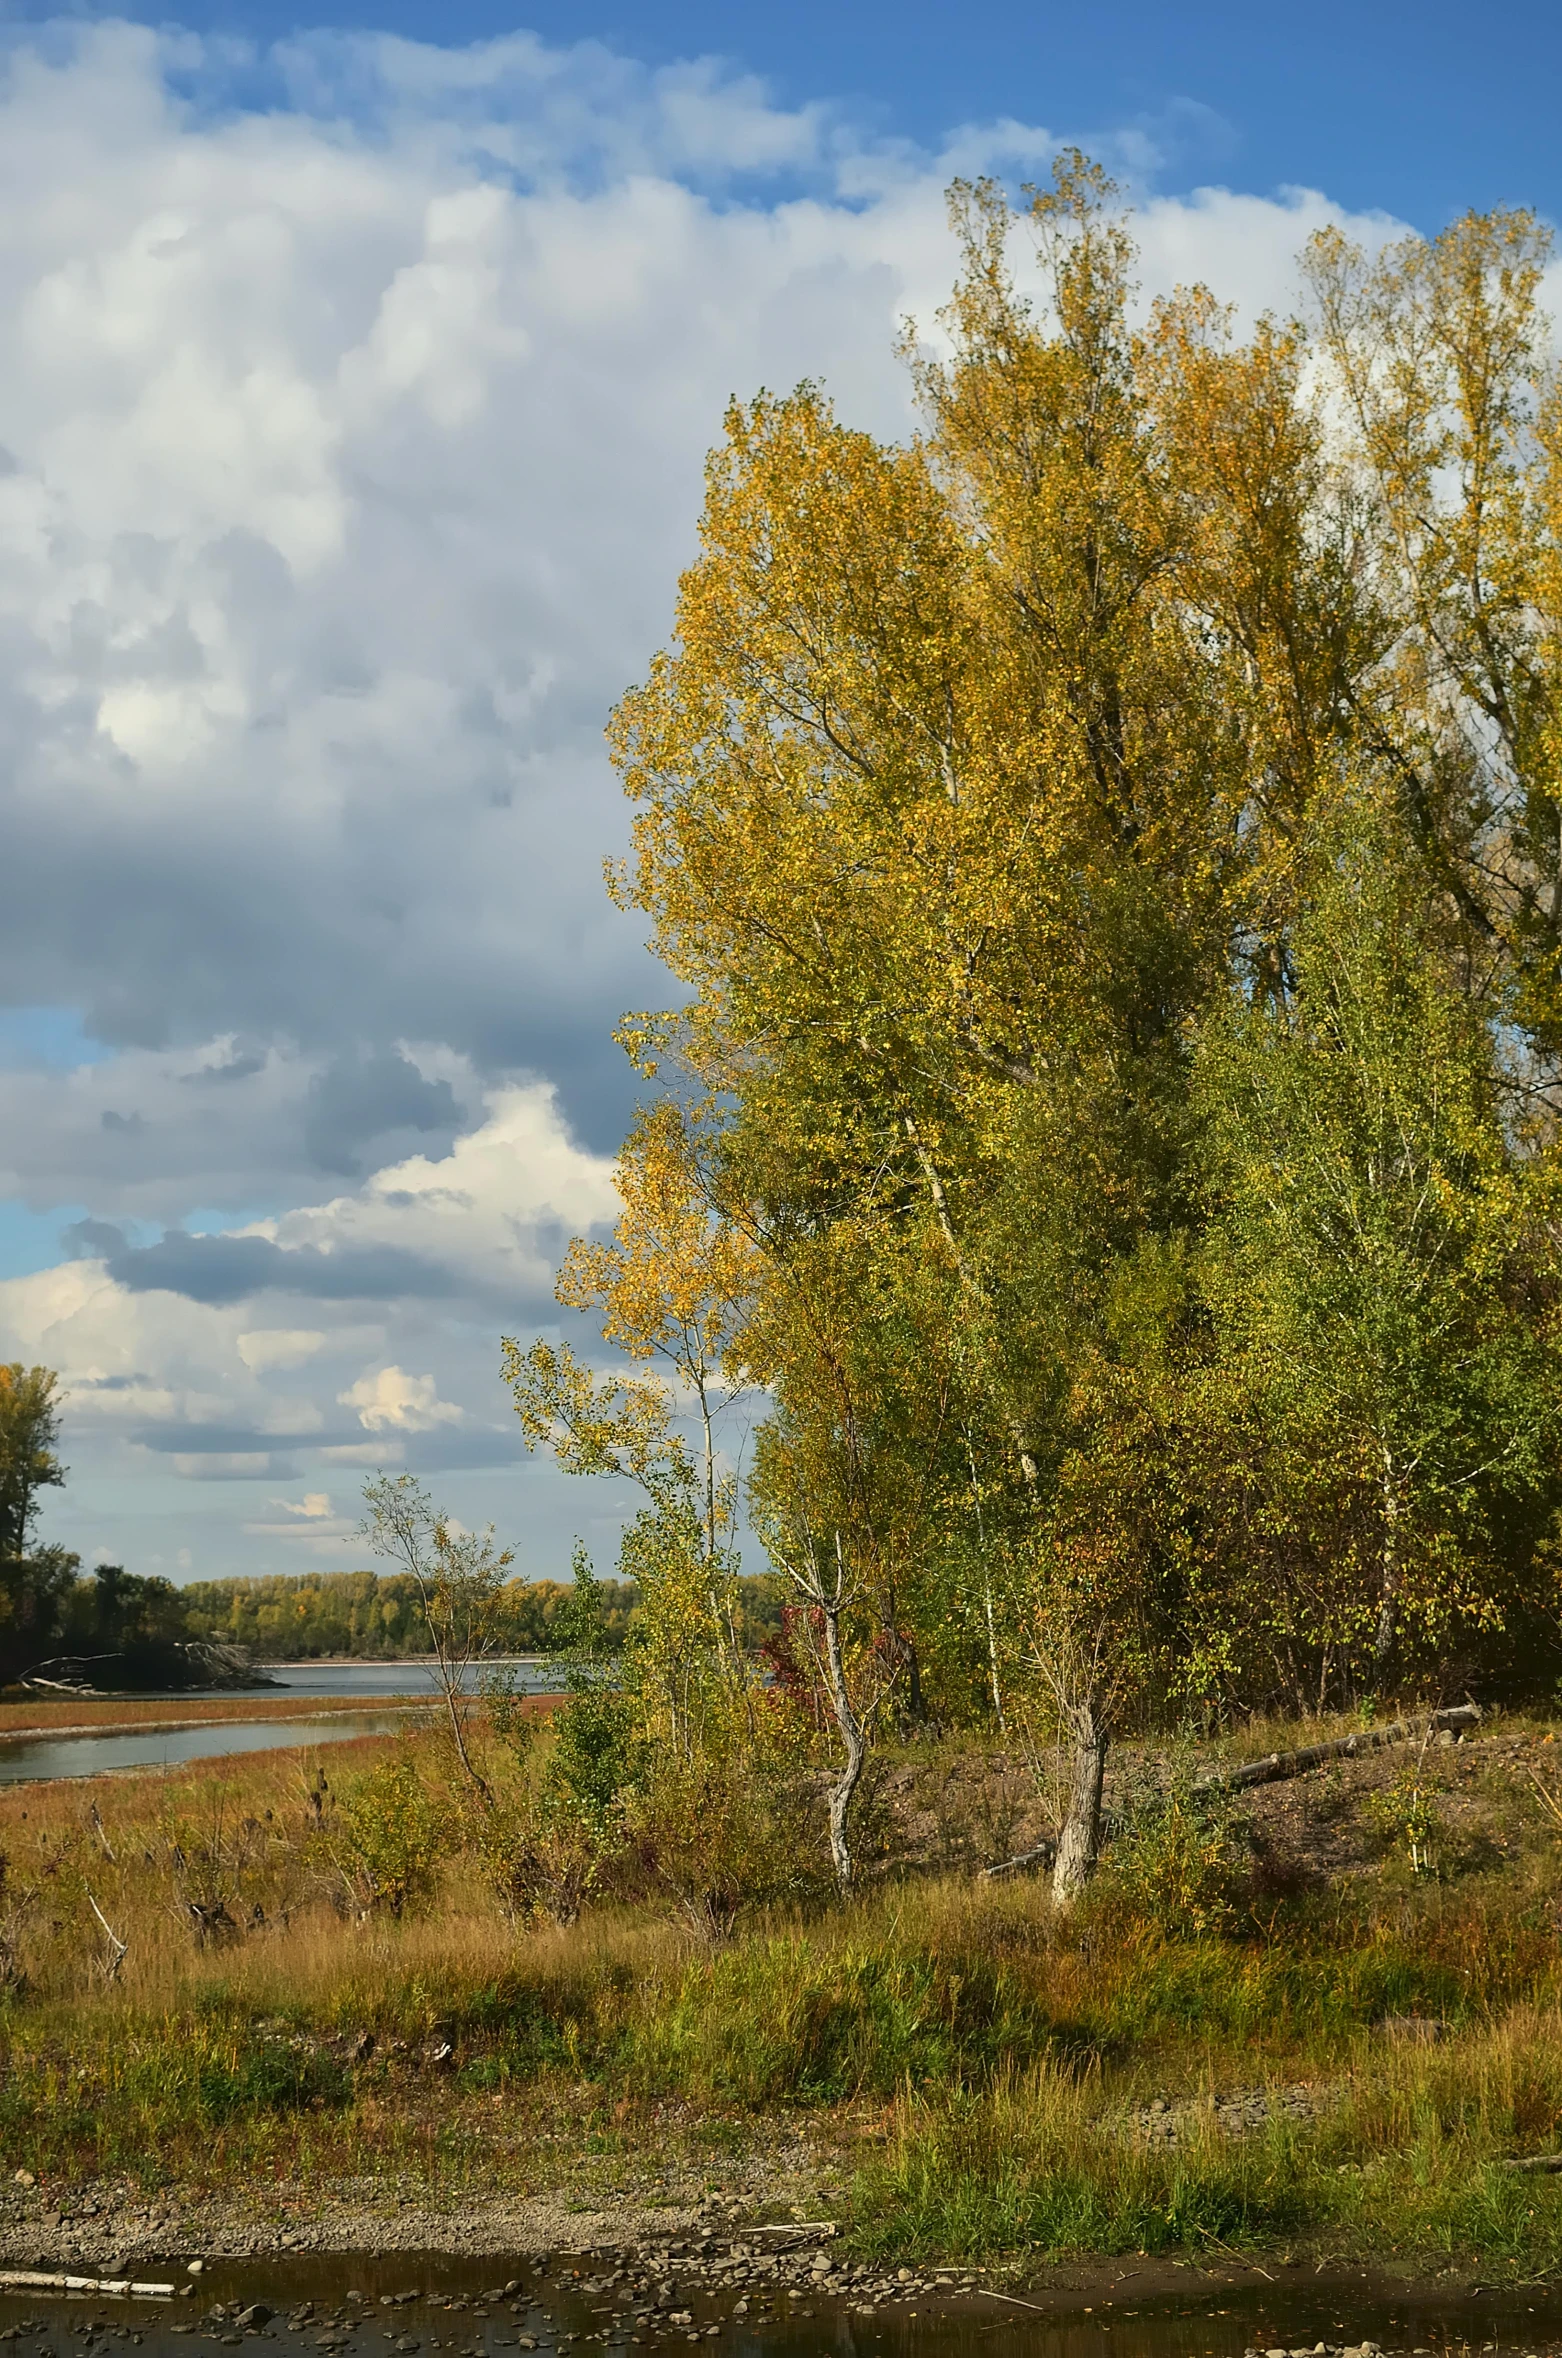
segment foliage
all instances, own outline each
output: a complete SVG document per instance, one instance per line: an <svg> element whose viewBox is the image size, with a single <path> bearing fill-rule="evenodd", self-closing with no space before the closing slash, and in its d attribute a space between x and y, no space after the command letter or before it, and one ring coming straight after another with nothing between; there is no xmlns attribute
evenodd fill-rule
<svg viewBox="0 0 1562 2358"><path fill-rule="evenodd" d="M60 1398L56 1373L44 1367L11 1363L0 1365L0 1683L48 1652L63 1605L79 1569L79 1559L59 1547L33 1545L41 1491L63 1484L66 1472L58 1457Z"/></svg>
<svg viewBox="0 0 1562 2358"><path fill-rule="evenodd" d="M1197 1790L1186 1764L1173 1759L1170 1777L1127 1801L1107 1854L1101 1896L1106 1906L1122 1908L1172 1939L1196 1939L1232 1929L1248 1863L1228 1798L1216 1790Z"/></svg>
<svg viewBox="0 0 1562 2358"><path fill-rule="evenodd" d="M820 1648L814 1719L837 1758L837 1874L850 1880L845 1822L887 1666L920 1709L1065 1729L1073 1752L1058 1893L1088 1873L1113 1729L1168 1709L1320 1704L1556 1652L1541 1593L1561 1494L1555 1217L1562 1080L1562 415L1536 304L1546 236L1528 215L1492 214L1365 256L1326 232L1307 251L1311 321L1261 321L1245 343L1208 289L1186 290L1134 325L1130 229L1099 169L1071 154L1017 213L990 183L950 192L962 260L940 359L907 345L925 430L893 448L843 424L818 386L734 404L709 465L699 553L681 581L674 643L618 708L612 744L635 809L633 858L613 879L682 989L679 1013L631 1017L622 1036L657 1095L626 1147L618 1242L577 1248L564 1293L624 1348L698 1332L700 1364L764 1389L749 1507ZM650 1167L682 1173L688 1230L642 1216Z"/></svg>
<svg viewBox="0 0 1562 2358"><path fill-rule="evenodd" d="M413 1758L390 1758L345 1787L338 1799L348 1841L352 1878L367 1908L383 1908L398 1919L409 1907L429 1899L435 1887L437 1867L446 1846L448 1813L428 1790Z"/></svg>
<svg viewBox="0 0 1562 2358"><path fill-rule="evenodd" d="M1428 1777L1423 1762L1409 1763L1388 1787L1371 1797L1367 1814L1386 1842L1405 1856L1413 1875L1435 1874L1438 1863L1438 1840L1442 1830L1442 1814L1439 1797Z"/></svg>

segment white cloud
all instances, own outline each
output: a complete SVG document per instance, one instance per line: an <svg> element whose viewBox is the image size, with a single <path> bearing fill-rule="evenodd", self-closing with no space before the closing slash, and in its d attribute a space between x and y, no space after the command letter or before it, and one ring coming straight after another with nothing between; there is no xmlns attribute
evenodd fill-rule
<svg viewBox="0 0 1562 2358"><path fill-rule="evenodd" d="M338 1396L341 1403L356 1409L359 1423L368 1431L426 1432L441 1424L460 1422L463 1412L459 1405L439 1400L433 1375L411 1376L397 1366L390 1366L366 1373Z"/></svg>
<svg viewBox="0 0 1562 2358"><path fill-rule="evenodd" d="M272 1329L241 1333L237 1338L238 1354L248 1368L261 1373L274 1369L292 1367L305 1363L325 1346L326 1336L322 1330Z"/></svg>
<svg viewBox="0 0 1562 2358"><path fill-rule="evenodd" d="M315 1521L330 1517L332 1512L330 1495L323 1492L307 1493L301 1502L276 1501L288 1515Z"/></svg>

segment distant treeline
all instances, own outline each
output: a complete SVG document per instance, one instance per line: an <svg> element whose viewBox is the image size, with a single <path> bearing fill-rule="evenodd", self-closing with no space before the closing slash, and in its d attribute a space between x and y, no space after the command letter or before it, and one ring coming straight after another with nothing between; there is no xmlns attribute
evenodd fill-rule
<svg viewBox="0 0 1562 2358"><path fill-rule="evenodd" d="M354 1572L244 1577L193 1583L179 1592L189 1635L244 1645L262 1659L302 1659L337 1656L371 1660L418 1654L430 1650L415 1584L407 1575ZM560 1612L573 1592L570 1583L514 1580L504 1587L500 1643L504 1650L522 1654L545 1652L555 1643ZM739 1632L747 1644L758 1644L780 1622L779 1605L768 1577L740 1581ZM599 1584L606 1636L612 1645L623 1641L639 1601L634 1583L606 1579Z"/></svg>

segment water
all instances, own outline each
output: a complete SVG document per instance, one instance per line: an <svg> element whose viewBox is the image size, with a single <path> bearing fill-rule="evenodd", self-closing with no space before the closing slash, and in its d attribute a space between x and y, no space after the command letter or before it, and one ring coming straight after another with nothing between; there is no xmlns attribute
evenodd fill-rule
<svg viewBox="0 0 1562 2358"><path fill-rule="evenodd" d="M588 2349L641 2350L671 2358L698 2344L725 2358L1062 2358L1238 2358L1246 2348L1299 2350L1376 2340L1388 2352L1450 2358L1459 2351L1512 2355L1555 2351L1562 2342L1562 2301L1530 2289L1496 2295L1403 2293L1346 2276L1223 2283L1192 2267L1184 2291L1135 2299L1131 2259L1102 2270L1094 2293L1026 2287L1026 2307L985 2294L931 2296L925 2287L866 2316L848 2300L773 2287L748 2286L749 2315L733 2315L738 2292L673 2274L674 2301L689 2322L675 2326L647 2315L646 2276L632 2263L616 2285L607 2280L613 2262L561 2259L545 2272L523 2258L299 2257L212 2264L192 2295L160 2302L0 2293L0 2334L33 2358L65 2353L69 2342L140 2343L149 2358L189 2358L194 2351L267 2340L290 2358L310 2358L322 2348L353 2358L521 2358L527 2338L541 2358L587 2358ZM240 2329L231 2310L257 2300L279 2312L261 2328ZM147 2262L139 2273L185 2285L183 2268Z"/></svg>
<svg viewBox="0 0 1562 2358"><path fill-rule="evenodd" d="M417 1662L304 1662L267 1667L275 1685L255 1692L258 1701L297 1695L301 1706L298 1719L228 1720L190 1727L14 1737L0 1733L0 1786L53 1779L89 1777L149 1766L175 1766L194 1760L298 1746L324 1744L393 1731L407 1724L406 1713L363 1711L311 1716L306 1705L325 1698L434 1700L437 1690L431 1670ZM518 1692L547 1692L558 1682L548 1668L528 1659L517 1658L474 1668L463 1682L468 1691L477 1691L483 1680L501 1673ZM182 1706L217 1699L233 1702L233 1690L187 1690L166 1697L169 1719L177 1719Z"/></svg>
<svg viewBox="0 0 1562 2358"><path fill-rule="evenodd" d="M407 1724L407 1713L340 1712L328 1715L262 1722L215 1722L186 1728L12 1738L0 1743L0 1786L54 1779L88 1777L148 1766L174 1766L198 1759L343 1741L350 1738L392 1732Z"/></svg>
<svg viewBox="0 0 1562 2358"><path fill-rule="evenodd" d="M263 1691L273 1694L279 1689L308 1698L430 1697L436 1690L433 1672L420 1662L306 1661L261 1666L275 1685ZM468 1692L478 1692L486 1679L502 1674L521 1692L548 1691L557 1681L550 1669L531 1658L508 1658L470 1668L462 1682ZM200 1690L203 1698L221 1692L231 1694L232 1690Z"/></svg>

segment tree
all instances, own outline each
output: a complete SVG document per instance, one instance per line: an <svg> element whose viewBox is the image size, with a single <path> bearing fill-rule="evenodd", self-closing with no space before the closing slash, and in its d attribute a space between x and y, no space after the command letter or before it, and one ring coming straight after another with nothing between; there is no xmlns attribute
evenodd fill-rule
<svg viewBox="0 0 1562 2358"><path fill-rule="evenodd" d="M688 1753L723 1716L749 1713L751 1679L738 1634L737 1481L721 1462L717 1426L737 1395L724 1367L751 1280L752 1253L713 1200L705 1109L666 1098L641 1113L620 1156L616 1177L623 1208L611 1241L574 1241L555 1287L564 1306L596 1313L606 1340L642 1370L659 1361L666 1372L597 1378L567 1344L503 1342L504 1369L529 1446L548 1448L568 1472L632 1481L648 1502L624 1536L619 1568L641 1600L631 1661L641 1700L673 1747ZM692 1451L681 1425L691 1410L699 1446Z"/></svg>
<svg viewBox="0 0 1562 2358"><path fill-rule="evenodd" d="M461 1770L478 1801L487 1807L492 1798L488 1782L474 1761L469 1744L470 1675L474 1667L497 1651L502 1637L503 1585L513 1552L495 1550L492 1525L482 1534L465 1531L435 1506L412 1475L379 1475L364 1486L365 1514L358 1532L374 1550L397 1564L412 1582L430 1643L433 1674L441 1696Z"/></svg>
<svg viewBox="0 0 1562 2358"><path fill-rule="evenodd" d="M62 1604L79 1568L79 1558L62 1548L35 1546L35 1528L43 1491L64 1483L66 1471L58 1456L61 1399L57 1375L46 1367L0 1364L0 1662L8 1676L47 1653Z"/></svg>
<svg viewBox="0 0 1562 2358"><path fill-rule="evenodd" d="M1268 1006L1239 1001L1205 1039L1205 1079L1217 1199L1200 1271L1215 1330L1214 1386L1248 1423L1271 1426L1269 1518L1326 1577L1241 1600L1240 1614L1303 1647L1328 1687L1329 1665L1383 1678L1401 1641L1434 1660L1460 1624L1499 1624L1526 1513L1534 1544L1562 1496L1554 1468L1562 1399L1551 1309L1556 1285L1544 1222L1552 1175L1516 1154L1503 1114L1500 1009L1481 1010L1445 971L1421 863L1396 848L1375 814L1356 812L1337 831L1292 944L1294 989Z"/></svg>
<svg viewBox="0 0 1562 2358"><path fill-rule="evenodd" d="M1044 321L1018 296L1006 262L1012 217L993 188L955 191L965 268L948 320L955 359L917 370L930 437L899 452L842 429L814 389L734 410L710 475L701 557L681 586L677 648L620 707L614 739L638 815L635 870L619 890L651 919L660 953L694 993L683 1035L689 1067L729 1114L722 1163L729 1202L749 1206L764 1299L787 1296L809 1239L832 1232L863 1283L836 1286L848 1326L876 1315L891 1234L940 1275L970 1412L950 1417L934 1494L983 1497L984 1515L1022 1529L1044 1521L1073 1437L1074 1370L1090 1353L1118 1260L1182 1217L1177 1164L1187 1088L1186 1026L1219 973L1225 863L1241 775L1187 611L1167 595L1184 524L1167 491L1127 323L1129 250L1099 175L1075 157L1029 209L1051 304ZM819 1321L776 1316L769 1331L792 1342L745 1360L781 1401L818 1385Z"/></svg>
<svg viewBox="0 0 1562 2358"><path fill-rule="evenodd" d="M718 1563L708 1381L749 1382L766 1400L749 1491L839 1743L836 1872L849 1879L851 1801L884 1685L1059 1733L1072 1755L1055 1893L1067 1904L1096 1855L1106 1748L1127 1717L1204 1702L1326 1695L1490 1646L1529 1582L1552 1514L1556 1192L1562 1160L1562 406L1535 301L1546 241L1526 215L1493 214L1367 259L1328 235L1309 250L1312 321L1264 320L1244 342L1208 290L1186 290L1134 326L1132 243L1108 182L1069 155L1018 211L990 183L951 192L961 262L941 359L909 349L923 430L897 447L848 428L816 385L733 405L709 465L698 555L680 582L674 643L618 708L611 742L635 808L633 858L613 879L684 992L677 1014L633 1017L623 1035L664 1098L642 1111L626 1151L617 1239L574 1249L563 1288L637 1364L600 1381L551 1344L510 1351L522 1415L579 1470L629 1473L649 1490L644 1593ZM638 1372L664 1354L672 1390Z"/></svg>
<svg viewBox="0 0 1562 2358"><path fill-rule="evenodd" d="M50 1369L13 1363L0 1366L0 1563L17 1564L27 1556L43 1489L64 1484L66 1471L57 1454L61 1406L57 1375Z"/></svg>

